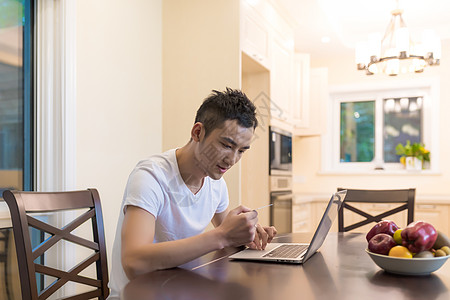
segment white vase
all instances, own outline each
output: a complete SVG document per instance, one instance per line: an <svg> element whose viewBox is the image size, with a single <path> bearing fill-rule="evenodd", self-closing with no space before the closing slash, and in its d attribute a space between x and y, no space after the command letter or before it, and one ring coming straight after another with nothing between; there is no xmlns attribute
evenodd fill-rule
<svg viewBox="0 0 450 300"><path fill-rule="evenodd" d="M405 161L406 169L407 170L413 171L417 171L422 170L422 161L416 157L408 156Z"/></svg>

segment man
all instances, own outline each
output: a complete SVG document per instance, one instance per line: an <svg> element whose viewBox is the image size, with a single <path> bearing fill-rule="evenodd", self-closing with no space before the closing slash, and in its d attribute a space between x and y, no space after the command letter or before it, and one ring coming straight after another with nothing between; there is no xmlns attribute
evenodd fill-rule
<svg viewBox="0 0 450 300"><path fill-rule="evenodd" d="M261 250L272 240L277 230L273 227L263 227L257 223L257 212L242 205L230 211L226 183L222 177L225 172L240 160L244 152L248 150L258 123L253 103L240 91L227 88L224 92L215 91L205 100L198 110L189 141L185 146L149 158L138 163L130 175L124 195L113 249L111 277L109 285L111 289L110 299L117 298L121 290L129 280L141 274L157 270L175 267L199 257L209 252L229 246L247 245L251 248ZM204 232L210 221L214 225L214 229Z"/></svg>

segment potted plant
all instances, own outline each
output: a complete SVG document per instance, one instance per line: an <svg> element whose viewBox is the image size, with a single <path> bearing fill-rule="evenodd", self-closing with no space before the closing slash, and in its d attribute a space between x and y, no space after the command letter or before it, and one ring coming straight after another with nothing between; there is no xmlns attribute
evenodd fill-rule
<svg viewBox="0 0 450 300"><path fill-rule="evenodd" d="M399 143L396 147L396 154L401 155L400 162L409 170L421 170L425 164L430 162L430 151L426 149L424 144L420 143L415 143L411 144L411 143L408 139L405 145Z"/></svg>

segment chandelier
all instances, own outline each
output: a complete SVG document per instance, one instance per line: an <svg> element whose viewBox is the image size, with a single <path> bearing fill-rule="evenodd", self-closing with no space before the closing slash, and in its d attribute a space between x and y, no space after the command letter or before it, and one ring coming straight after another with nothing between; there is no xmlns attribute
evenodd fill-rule
<svg viewBox="0 0 450 300"><path fill-rule="evenodd" d="M382 39L380 34L370 34L368 42L360 43L356 44L356 62L358 70L365 70L367 75L371 75L379 73L384 73L394 77L400 73L418 73L423 72L425 66L429 65L432 66L439 65L441 56L441 47L440 40L432 30L424 30L420 39L413 40L410 35L409 31L402 17L403 10L398 8L398 0L397 2L397 8L391 11L391 19L384 36Z"/></svg>

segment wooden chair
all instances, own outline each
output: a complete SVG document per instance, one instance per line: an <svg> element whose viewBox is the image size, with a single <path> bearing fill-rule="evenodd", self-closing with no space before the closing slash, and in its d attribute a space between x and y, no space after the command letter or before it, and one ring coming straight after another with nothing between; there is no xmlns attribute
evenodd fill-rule
<svg viewBox="0 0 450 300"><path fill-rule="evenodd" d="M404 210L407 210L407 224L413 222L414 216L415 188L405 189L383 190L368 190L352 189L338 188L338 191L343 190L347 190L347 194L344 202L338 214L338 228L339 232L346 232L373 222L379 222L387 217ZM363 211L351 205L350 203L397 203L402 205L395 208L374 216ZM348 226L344 226L344 209L347 209L364 217L366 219Z"/></svg>
<svg viewBox="0 0 450 300"><path fill-rule="evenodd" d="M9 279L10 281L10 276L8 273L8 253L9 247L10 233L10 229L6 228L2 228L1 230L0 228L0 264L3 265L4 287L4 294L2 291L0 294L0 299L2 299L2 293L5 298L10 300L11 296L10 291L10 286Z"/></svg>
<svg viewBox="0 0 450 300"><path fill-rule="evenodd" d="M29 299L33 300L46 299L68 282L74 282L83 284L96 289L63 299L90 299L95 298L104 299L109 295L107 262L103 220L99 194L95 188L81 191L44 193L40 192L4 191L3 196L9 207L12 221L20 274L22 299ZM60 240L65 240L93 250L93 254L88 257L67 272L44 265L36 262L36 258L41 257L46 251ZM87 209L87 212L83 213L74 220L60 229L43 222L29 215L33 213L49 213L77 209ZM30 226L51 235L43 242L32 250L30 235ZM90 219L92 223L92 241L75 235L71 232ZM58 279L38 293L36 281L36 273L47 275ZM84 269L96 262L97 279L79 275Z"/></svg>

